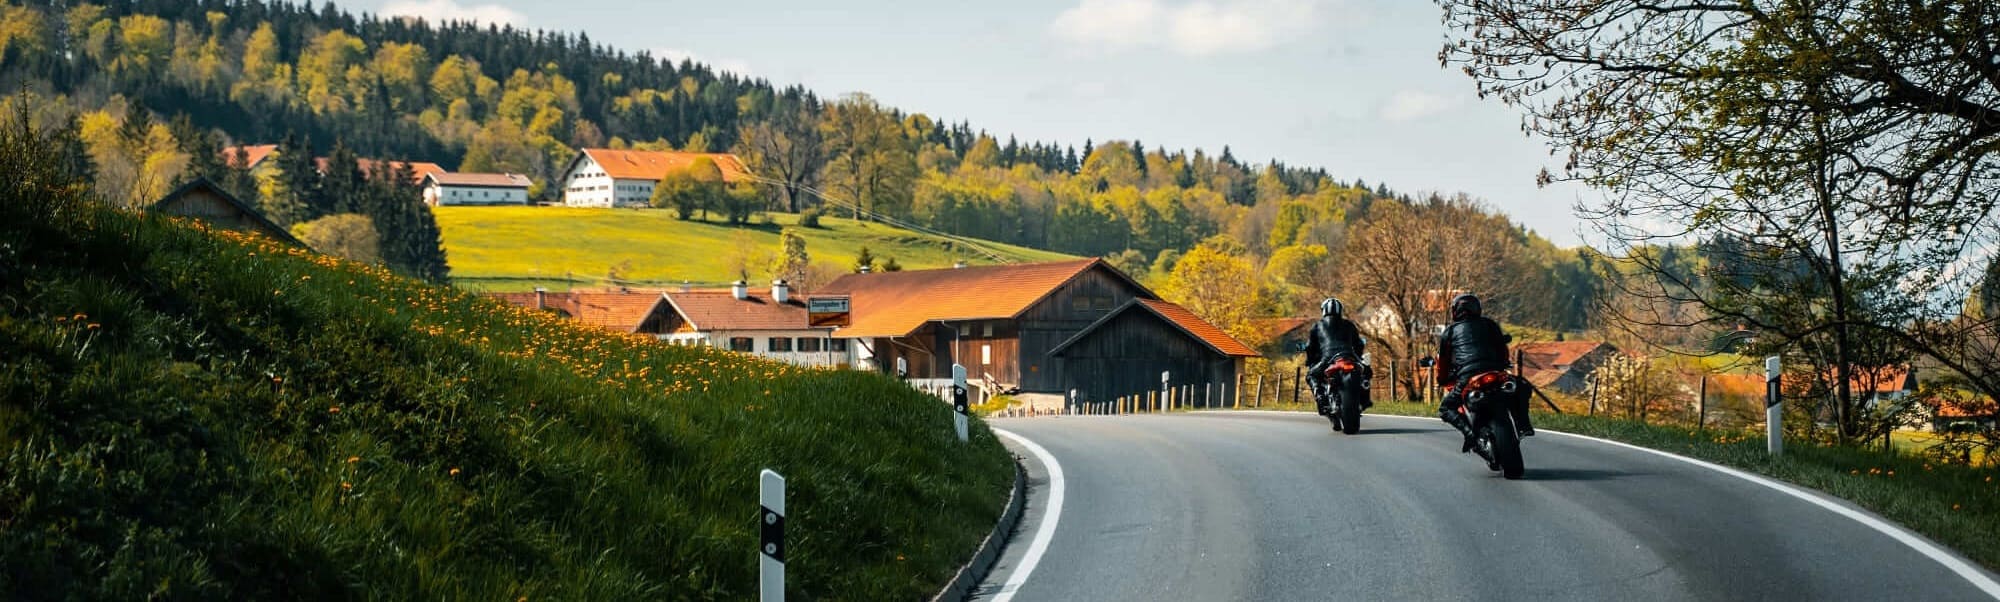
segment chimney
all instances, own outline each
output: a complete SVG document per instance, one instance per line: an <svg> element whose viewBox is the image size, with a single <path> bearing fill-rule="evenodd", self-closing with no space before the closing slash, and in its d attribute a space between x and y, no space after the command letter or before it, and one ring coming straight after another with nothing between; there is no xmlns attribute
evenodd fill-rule
<svg viewBox="0 0 2000 602"><path fill-rule="evenodd" d="M782 279L778 279L773 282L772 289L772 295L773 301L780 304L787 303L790 298L790 289L788 283Z"/></svg>
<svg viewBox="0 0 2000 602"><path fill-rule="evenodd" d="M534 289L536 302L536 310L543 310L547 309L546 302L546 297L547 289L543 287L535 287Z"/></svg>
<svg viewBox="0 0 2000 602"><path fill-rule="evenodd" d="M747 282L740 280L732 283L732 296L737 300L746 300L748 296Z"/></svg>
<svg viewBox="0 0 2000 602"><path fill-rule="evenodd" d="M961 269L966 267L966 263L963 261L956 261L953 266L954 269Z"/></svg>

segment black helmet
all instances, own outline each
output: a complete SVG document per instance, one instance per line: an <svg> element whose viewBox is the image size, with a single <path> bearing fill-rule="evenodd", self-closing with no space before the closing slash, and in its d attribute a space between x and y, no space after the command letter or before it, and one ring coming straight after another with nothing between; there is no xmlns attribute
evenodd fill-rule
<svg viewBox="0 0 2000 602"><path fill-rule="evenodd" d="M1462 293L1453 298L1450 306L1451 320L1458 321L1480 317L1482 311L1480 299L1471 293Z"/></svg>
<svg viewBox="0 0 2000 602"><path fill-rule="evenodd" d="M1344 304L1336 298L1328 297L1321 304L1322 317L1340 317L1344 312Z"/></svg>

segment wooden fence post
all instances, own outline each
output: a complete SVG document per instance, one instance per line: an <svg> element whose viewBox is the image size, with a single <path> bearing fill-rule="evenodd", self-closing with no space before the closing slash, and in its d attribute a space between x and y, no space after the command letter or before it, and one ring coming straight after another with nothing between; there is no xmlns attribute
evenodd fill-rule
<svg viewBox="0 0 2000 602"><path fill-rule="evenodd" d="M1260 374L1257 376L1255 395L1253 401L1256 407L1261 407L1261 401L1264 390L1264 375Z"/></svg>
<svg viewBox="0 0 2000 602"><path fill-rule="evenodd" d="M1705 430L1706 402L1707 376L1704 374L1701 379L1698 396L1697 413L1697 422L1698 430Z"/></svg>
<svg viewBox="0 0 2000 602"><path fill-rule="evenodd" d="M1388 399L1392 401L1397 401L1396 396L1396 381L1400 374L1397 368L1397 361L1392 359L1389 368L1388 391Z"/></svg>
<svg viewBox="0 0 2000 602"><path fill-rule="evenodd" d="M1598 393L1599 385L1598 378L1593 374L1591 380L1591 385L1589 403L1589 409L1588 414L1594 417L1598 404Z"/></svg>

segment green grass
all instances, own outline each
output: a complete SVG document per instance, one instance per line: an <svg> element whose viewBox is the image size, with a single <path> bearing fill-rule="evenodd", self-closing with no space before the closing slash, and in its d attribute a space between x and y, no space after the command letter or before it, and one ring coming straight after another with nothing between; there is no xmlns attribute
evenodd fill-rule
<svg viewBox="0 0 2000 602"><path fill-rule="evenodd" d="M738 279L731 267L739 233L746 234L759 252L776 253L781 228L796 225L796 214L772 214L773 224L732 226L714 222L677 220L671 210L546 207L443 207L435 209L455 281L469 288L497 291L527 290L539 285L564 290L567 272L581 279L576 286L594 286L615 265L630 262L624 279L660 285L688 282L713 285ZM879 259L893 257L906 269L947 268L959 259L974 265L994 263L982 254L936 238L881 224L826 216L820 228L800 228L812 259L850 267L864 245ZM1013 262L1053 261L1071 258L1062 254L982 241L979 245Z"/></svg>
<svg viewBox="0 0 2000 602"><path fill-rule="evenodd" d="M1780 459L1769 459L1762 429L1696 429L1686 426L1645 425L1631 420L1541 412L1538 405L1535 415L1536 427L1614 440L1717 463L1815 489L1853 502L1953 548L1991 570L2000 570L2000 540L1992 536L2000 531L2000 469L1941 464L1935 460L1880 449L1814 445L1788 439L1785 453ZM1378 401L1369 413L1410 416L1435 417L1436 407L1419 403ZM1299 406L1263 408L1309 410ZM1533 454L1528 449L1529 467L1533 471Z"/></svg>
<svg viewBox="0 0 2000 602"><path fill-rule="evenodd" d="M877 600L927 598L945 583L997 521L1012 478L1010 457L980 421L968 446L954 440L947 406L878 375L793 368L706 349L675 347L610 333L255 239L100 208L54 186L17 139L0 141L0 281L0 569L0 599L238 599L535 600L746 599L756 595L757 470L773 468L789 478L789 588L795 597Z"/></svg>

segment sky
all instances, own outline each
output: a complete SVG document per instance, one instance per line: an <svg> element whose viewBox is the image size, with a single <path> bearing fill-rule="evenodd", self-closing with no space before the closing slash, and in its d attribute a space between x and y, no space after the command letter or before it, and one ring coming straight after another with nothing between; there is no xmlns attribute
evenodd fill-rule
<svg viewBox="0 0 2000 602"><path fill-rule="evenodd" d="M587 32L594 43L697 61L785 85L801 84L827 98L863 91L889 106L983 129L1004 140L1008 135L1081 147L1086 140L1141 140L1148 148L1205 149L1215 155L1226 144L1240 160L1326 168L1336 179L1384 183L1403 193L1468 192L1562 246L1580 245L1583 227L1571 207L1595 194L1573 184L1538 188L1535 174L1560 162L1542 141L1523 136L1517 110L1477 97L1472 80L1437 61L1444 38L1440 9L1427 0L1019 0L1008 2L894 2L885 0L684 2L471 0L383 0L374 8L383 13L510 23L521 28Z"/></svg>

